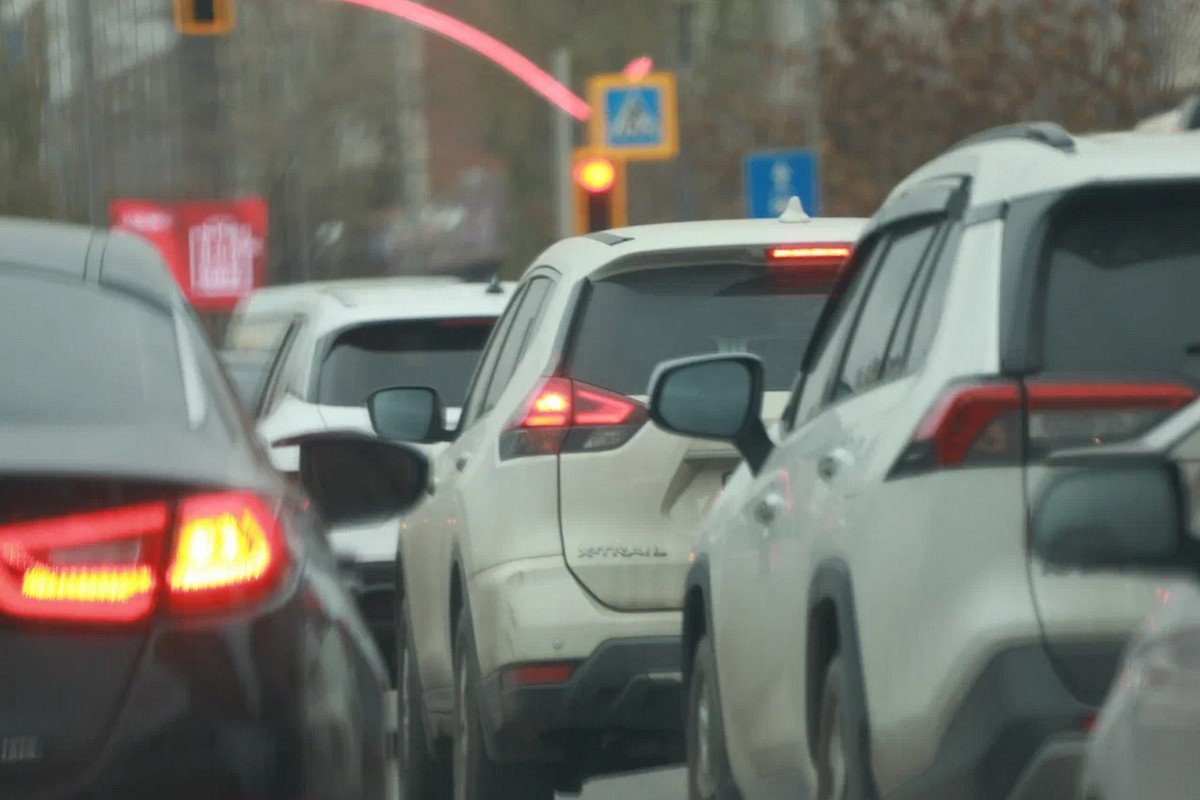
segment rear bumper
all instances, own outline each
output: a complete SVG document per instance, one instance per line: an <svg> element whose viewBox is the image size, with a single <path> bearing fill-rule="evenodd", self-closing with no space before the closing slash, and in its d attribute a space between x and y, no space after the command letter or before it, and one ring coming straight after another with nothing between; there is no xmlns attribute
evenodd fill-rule
<svg viewBox="0 0 1200 800"><path fill-rule="evenodd" d="M611 640L604 643L576 669L570 681L562 685L504 689L499 671L483 678L480 695L482 720L489 753L498 761L568 764L585 776L676 762L683 759L680 660L680 637L663 636Z"/></svg>
<svg viewBox="0 0 1200 800"><path fill-rule="evenodd" d="M369 704L381 717L375 720L341 702L379 680L378 672L331 654L334 648L321 644L319 617L302 589L268 610L235 619L162 624L151 633L117 715L100 744L80 763L53 765L54 730L45 732L45 762L32 761L19 769L0 764L0 797L27 800L125 800L129 798L170 798L174 800L275 800L289 798L383 797L384 765L392 762L384 751L387 722L382 701ZM316 682L325 688L323 694L314 691ZM325 630L336 639L336 627Z"/></svg>
<svg viewBox="0 0 1200 800"><path fill-rule="evenodd" d="M931 766L894 792L884 794L891 800L1059 800L1076 797L1086 742L1083 723L1097 709L1080 703L1066 688L1041 645L1028 645L1004 651L990 661L959 706Z"/></svg>

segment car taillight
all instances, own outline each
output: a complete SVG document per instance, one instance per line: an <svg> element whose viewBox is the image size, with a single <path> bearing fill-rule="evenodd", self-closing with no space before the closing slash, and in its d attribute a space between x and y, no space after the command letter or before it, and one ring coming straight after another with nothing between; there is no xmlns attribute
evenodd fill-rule
<svg viewBox="0 0 1200 800"><path fill-rule="evenodd" d="M766 253L768 276L774 286L779 289L825 292L830 289L853 252L852 244L844 243L803 243L805 244L784 245L767 248Z"/></svg>
<svg viewBox="0 0 1200 800"><path fill-rule="evenodd" d="M162 539L170 520L167 503L151 503L61 516L0 526L0 611L18 618L72 622L132 622L146 617L154 607Z"/></svg>
<svg viewBox="0 0 1200 800"><path fill-rule="evenodd" d="M208 612L257 599L274 587L285 563L286 553L279 524L271 508L257 495L244 491L186 497L180 504L174 550L165 574L169 603L175 609L188 612Z"/></svg>
<svg viewBox="0 0 1200 800"><path fill-rule="evenodd" d="M988 464L1015 463L1023 457L1036 458L1056 449L1113 443L1137 437L1198 396L1194 390L1178 384L1112 383L1031 383L1023 387L1013 380L953 385L932 407L893 470L896 474L935 468Z"/></svg>
<svg viewBox="0 0 1200 800"><path fill-rule="evenodd" d="M525 665L509 668L502 672L501 681L502 688L506 691L512 691L516 689L543 686L560 685L568 682L572 677L577 666L577 662L546 663Z"/></svg>
<svg viewBox="0 0 1200 800"><path fill-rule="evenodd" d="M644 405L628 397L586 384L560 377L551 377L543 381L531 395L500 439L501 459L569 452L597 452L615 449L628 442L647 420L647 412Z"/></svg>
<svg viewBox="0 0 1200 800"><path fill-rule="evenodd" d="M35 621L97 623L133 623L151 615L161 595L175 612L188 613L228 610L260 598L276 586L289 560L278 520L269 505L257 495L240 491L187 496L175 508L175 533L169 562L163 557L171 526L172 509L168 502L148 503L0 525L0 614Z"/></svg>

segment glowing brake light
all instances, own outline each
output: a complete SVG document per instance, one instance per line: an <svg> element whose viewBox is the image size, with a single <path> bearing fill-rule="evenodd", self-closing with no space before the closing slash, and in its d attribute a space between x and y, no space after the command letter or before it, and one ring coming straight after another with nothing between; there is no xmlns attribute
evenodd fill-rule
<svg viewBox="0 0 1200 800"><path fill-rule="evenodd" d="M648 416L644 406L631 398L600 388L561 377L551 377L544 380L528 398L524 407L501 437L500 448L502 459L526 456L579 452L597 452L615 449L626 443L644 424Z"/></svg>
<svg viewBox="0 0 1200 800"><path fill-rule="evenodd" d="M273 587L283 564L284 547L275 515L259 496L249 493L232 492L186 498L180 505L178 532L171 562L167 569L167 584L171 605L179 610L206 611L219 606L256 597Z"/></svg>
<svg viewBox="0 0 1200 800"><path fill-rule="evenodd" d="M768 265L782 267L792 266L799 267L818 267L841 268L852 255L852 246L844 243L813 243L771 247L766 250Z"/></svg>
<svg viewBox="0 0 1200 800"><path fill-rule="evenodd" d="M160 596L178 613L220 611L258 599L277 586L289 560L278 520L266 500L248 492L225 492L187 496L177 503L174 544L168 566L163 567L163 551L170 530L171 506L168 502L147 503L0 525L0 615L35 621L91 623L131 623L147 618L154 610Z"/></svg>
<svg viewBox="0 0 1200 800"><path fill-rule="evenodd" d="M81 622L132 622L146 617L153 609L157 584L155 572L170 513L166 503L151 503L40 519L0 526L0 612L20 618Z"/></svg>

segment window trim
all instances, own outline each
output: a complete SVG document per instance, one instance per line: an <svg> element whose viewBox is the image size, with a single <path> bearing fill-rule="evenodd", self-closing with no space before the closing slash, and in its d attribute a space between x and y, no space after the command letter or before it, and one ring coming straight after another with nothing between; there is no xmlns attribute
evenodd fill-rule
<svg viewBox="0 0 1200 800"><path fill-rule="evenodd" d="M495 348L497 356L508 336L511 321L519 311L525 300L528 282L524 282L515 289L513 296L497 320L482 351L466 393L460 417L455 432L455 436L464 431L477 420L487 415L482 411L482 407L496 362L488 364L488 360ZM479 405L473 409L477 396L479 396Z"/></svg>
<svg viewBox="0 0 1200 800"><path fill-rule="evenodd" d="M521 308L514 314L514 326L517 317L524 308L524 303L528 299L533 283L544 279L548 285L545 293L540 299L538 308L534 309L527 329L521 342L517 343L517 349L511 372L504 380L504 385L500 387L494 400L498 402L500 396L508 387L527 352L529 343L536 334L542 319L541 315L557 286L556 271L541 269L531 274L525 285L524 297ZM495 383L500 359L513 332L511 327L505 337L505 341L500 350L488 381L477 418L482 418L495 408L495 401L492 406L487 405Z"/></svg>

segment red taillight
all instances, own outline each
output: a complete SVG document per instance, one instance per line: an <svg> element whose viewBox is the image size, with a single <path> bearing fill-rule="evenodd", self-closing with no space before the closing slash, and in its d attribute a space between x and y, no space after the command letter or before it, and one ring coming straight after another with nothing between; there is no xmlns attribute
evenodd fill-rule
<svg viewBox="0 0 1200 800"><path fill-rule="evenodd" d="M503 671L502 678L502 686L505 691L509 691L520 688L555 685L566 683L571 679L576 668L576 664L571 662L528 665L515 667Z"/></svg>
<svg viewBox="0 0 1200 800"><path fill-rule="evenodd" d="M182 611L203 612L217 610L256 599L274 587L286 561L286 553L277 519L271 508L257 495L242 491L189 497L180 504L174 551L165 575L169 601L172 607Z"/></svg>
<svg viewBox="0 0 1200 800"><path fill-rule="evenodd" d="M166 503L153 503L68 515L0 526L0 612L26 619L73 622L132 622L146 617L154 607L162 539L168 525L169 511Z"/></svg>
<svg viewBox="0 0 1200 800"><path fill-rule="evenodd" d="M1026 454L1033 458L1055 449L1118 442L1139 436L1197 397L1194 389L1176 384L1110 383L1028 383L1023 389L1017 382L991 382L952 386L934 405L896 465L896 471L989 463L1013 463Z"/></svg>
<svg viewBox="0 0 1200 800"><path fill-rule="evenodd" d="M586 384L560 377L551 377L543 381L527 400L523 408L501 438L501 458L506 459L524 456L557 454L563 452L596 452L614 449L624 444L640 429L647 419L646 409L642 404L625 396Z"/></svg>
<svg viewBox="0 0 1200 800"><path fill-rule="evenodd" d="M268 504L254 493L230 492L188 496L177 504L173 551L164 568L163 549L170 529L171 509L167 502L149 503L61 516L0 526L0 614L36 621L99 623L131 623L150 616L161 594L172 609L182 612L222 611L259 598L276 586L288 560L278 521Z"/></svg>

